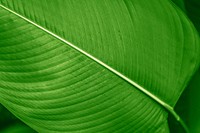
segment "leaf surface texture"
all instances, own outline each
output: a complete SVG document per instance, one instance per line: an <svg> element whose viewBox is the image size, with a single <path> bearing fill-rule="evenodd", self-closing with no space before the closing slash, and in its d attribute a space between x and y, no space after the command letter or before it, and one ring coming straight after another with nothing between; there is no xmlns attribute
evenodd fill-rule
<svg viewBox="0 0 200 133"><path fill-rule="evenodd" d="M167 119L167 113L165 109L149 97L117 75L73 48L44 31L31 24L12 13L1 8L0 15L0 102L14 114L31 127L37 131L42 132L156 132L168 132ZM167 104L173 107L199 64L199 38L193 26L181 11L171 2L167 0L153 0L148 2L143 0L110 0L106 1L92 0L84 0L80 1L72 0L45 1L33 0L26 1L20 0L1 0L0 3L4 6L61 37L93 56L140 85Z"/></svg>

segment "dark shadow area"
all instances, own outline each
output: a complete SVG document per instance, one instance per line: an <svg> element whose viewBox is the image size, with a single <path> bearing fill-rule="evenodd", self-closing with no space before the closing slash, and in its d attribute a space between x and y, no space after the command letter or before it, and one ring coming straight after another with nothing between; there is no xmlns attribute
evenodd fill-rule
<svg viewBox="0 0 200 133"><path fill-rule="evenodd" d="M34 133L36 132L22 122L11 113L2 105L0 103L0 133L23 133L27 132L28 133Z"/></svg>
<svg viewBox="0 0 200 133"><path fill-rule="evenodd" d="M175 110L180 116L188 126L191 132L192 133L200 133L200 69L199 69L190 82L188 86L183 93L177 103L175 107ZM173 116L170 115L168 119L169 121L169 125L171 133L184 133L181 126L178 123L173 117Z"/></svg>

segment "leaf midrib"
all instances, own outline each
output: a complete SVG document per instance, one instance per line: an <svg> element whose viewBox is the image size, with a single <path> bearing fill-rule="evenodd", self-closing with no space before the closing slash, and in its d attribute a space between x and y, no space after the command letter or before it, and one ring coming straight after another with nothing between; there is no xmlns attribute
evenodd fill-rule
<svg viewBox="0 0 200 133"><path fill-rule="evenodd" d="M134 81L130 79L124 75L108 65L90 54L76 46L70 42L59 36L47 29L34 22L27 18L10 9L5 6L1 4L0 3L0 7L9 12L17 16L31 24L45 32L57 39L61 41L77 51L89 58L96 62L100 65L107 69L111 72L113 73L133 86L148 96L159 104L163 107L176 118L176 119L182 126L187 133L189 133L189 129L188 128L184 122L180 117L174 110L174 108L167 103L162 100L158 97L150 92Z"/></svg>

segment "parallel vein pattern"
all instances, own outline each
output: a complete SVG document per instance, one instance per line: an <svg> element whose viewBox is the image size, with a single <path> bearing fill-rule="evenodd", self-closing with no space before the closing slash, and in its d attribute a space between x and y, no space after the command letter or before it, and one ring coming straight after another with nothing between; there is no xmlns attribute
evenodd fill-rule
<svg viewBox="0 0 200 133"><path fill-rule="evenodd" d="M142 131L155 132L168 132L166 121L166 115L162 110L160 115L156 116L155 110L161 110L151 101L147 112L140 107L138 112L137 107L140 100L146 105L147 101L139 98L144 94L136 95L132 95L141 92L134 90L134 87L125 82L114 74L94 62L70 47L65 45L51 36L22 20L18 20L13 14L8 17L4 15L1 16L6 18L2 23L2 55L1 59L2 67L1 81L2 91L2 103L15 114L36 130L41 131L59 131L67 132L98 131L102 130L105 132L115 131L124 132ZM12 1L0 0L3 5L60 36L69 40L85 51L101 60L110 66L128 77L127 79L133 80L145 87L148 92L165 103L172 109L188 81L200 62L196 59L199 57L199 41L194 29L182 13L167 0L163 1L155 0L150 3L143 1L126 1L119 0L115 1L84 1L80 2L70 1L40 2L36 0L29 3L19 0ZM13 31L21 33L15 35L7 30L9 21L13 23ZM153 126L151 122L147 122L145 127L144 121L156 121L161 128L157 126ZM128 122L130 117L130 124L120 125L123 120ZM131 103L127 109L124 101ZM151 27L159 27L161 30L156 30ZM24 115L19 114L23 109ZM28 38L27 32L31 33ZM146 116L142 120L141 116ZM39 126L34 124L39 122ZM59 13L55 10L60 9ZM101 126L106 124L108 127ZM126 101L130 96L130 100ZM63 126L67 124L71 126ZM58 121L55 126L55 121ZM16 40L19 39L18 44Z"/></svg>
<svg viewBox="0 0 200 133"><path fill-rule="evenodd" d="M78 52L49 35L5 10L1 9L0 12L2 15L0 23L0 60L0 102L19 118L39 132L114 132L160 132L168 132L167 121L166 122L167 113L155 102L129 84L125 82L120 78ZM13 31L9 32L10 27ZM4 36L9 37L4 39Z"/></svg>
<svg viewBox="0 0 200 133"><path fill-rule="evenodd" d="M139 84L163 101L173 107L198 64L197 60L199 56L199 39L193 27L182 12L173 5L171 1L167 0L153 0L147 4L145 0L109 0L105 1L93 0L87 0L79 1L69 0L49 1L31 0L28 2L21 0L1 0L0 3L50 31L74 44L79 48L85 51ZM173 93L166 93L166 90L169 90Z"/></svg>

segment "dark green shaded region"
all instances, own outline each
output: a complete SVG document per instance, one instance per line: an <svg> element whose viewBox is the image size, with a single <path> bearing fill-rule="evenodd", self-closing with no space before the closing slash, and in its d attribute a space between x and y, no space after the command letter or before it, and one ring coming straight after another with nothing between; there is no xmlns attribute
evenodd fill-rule
<svg viewBox="0 0 200 133"><path fill-rule="evenodd" d="M183 128L180 124L175 118L173 118L175 117L170 114L168 118L168 123L170 131L170 133L185 133L184 129Z"/></svg>
<svg viewBox="0 0 200 133"><path fill-rule="evenodd" d="M184 0L172 0L173 2L185 12L185 4Z"/></svg>
<svg viewBox="0 0 200 133"><path fill-rule="evenodd" d="M172 0L181 10L182 8L183 13L184 11L185 13L190 19L192 21L198 32L200 32L200 0Z"/></svg>
<svg viewBox="0 0 200 133"><path fill-rule="evenodd" d="M35 131L23 123L12 114L4 107L0 104L0 133L35 133Z"/></svg>
<svg viewBox="0 0 200 133"><path fill-rule="evenodd" d="M175 107L175 109L180 115L184 120L189 127L191 132L192 133L199 133L200 131L200 105L199 100L200 102L200 95L199 97L200 91L200 68L194 76L187 88L184 92L180 99ZM173 121L169 121L170 125L169 126L171 127L177 123L170 123ZM173 133L177 132L177 129L175 129L171 128L172 133L175 132ZM168 119L171 120L171 118Z"/></svg>
<svg viewBox="0 0 200 133"><path fill-rule="evenodd" d="M190 98L189 101L189 106L187 107L189 110L189 127L190 127L192 132L197 133L199 133L200 131L200 68L199 70L196 74L188 87L189 92L188 94Z"/></svg>
<svg viewBox="0 0 200 133"><path fill-rule="evenodd" d="M19 122L16 117L11 114L7 109L0 104L0 131L4 130L4 129L13 124Z"/></svg>
<svg viewBox="0 0 200 133"><path fill-rule="evenodd" d="M192 133L199 133L200 131L200 102L199 104L200 98L200 67L199 69L194 76L190 82L187 88L182 95L177 104L175 107L175 109L180 115L184 120L189 127L191 132ZM200 34L200 0L173 0L173 2L183 10L193 23L196 28L196 29ZM171 117L169 115L169 126L170 127L172 133L182 132L180 127L175 129L172 127L178 127L176 122L173 122Z"/></svg>
<svg viewBox="0 0 200 133"><path fill-rule="evenodd" d="M15 125L12 125L2 131L0 131L0 133L36 133L36 131L35 131L29 127L25 125L20 123L16 123Z"/></svg>
<svg viewBox="0 0 200 133"><path fill-rule="evenodd" d="M200 34L200 0L185 0L185 7L187 11L187 13L189 17L192 21L194 24L196 28L199 32Z"/></svg>

